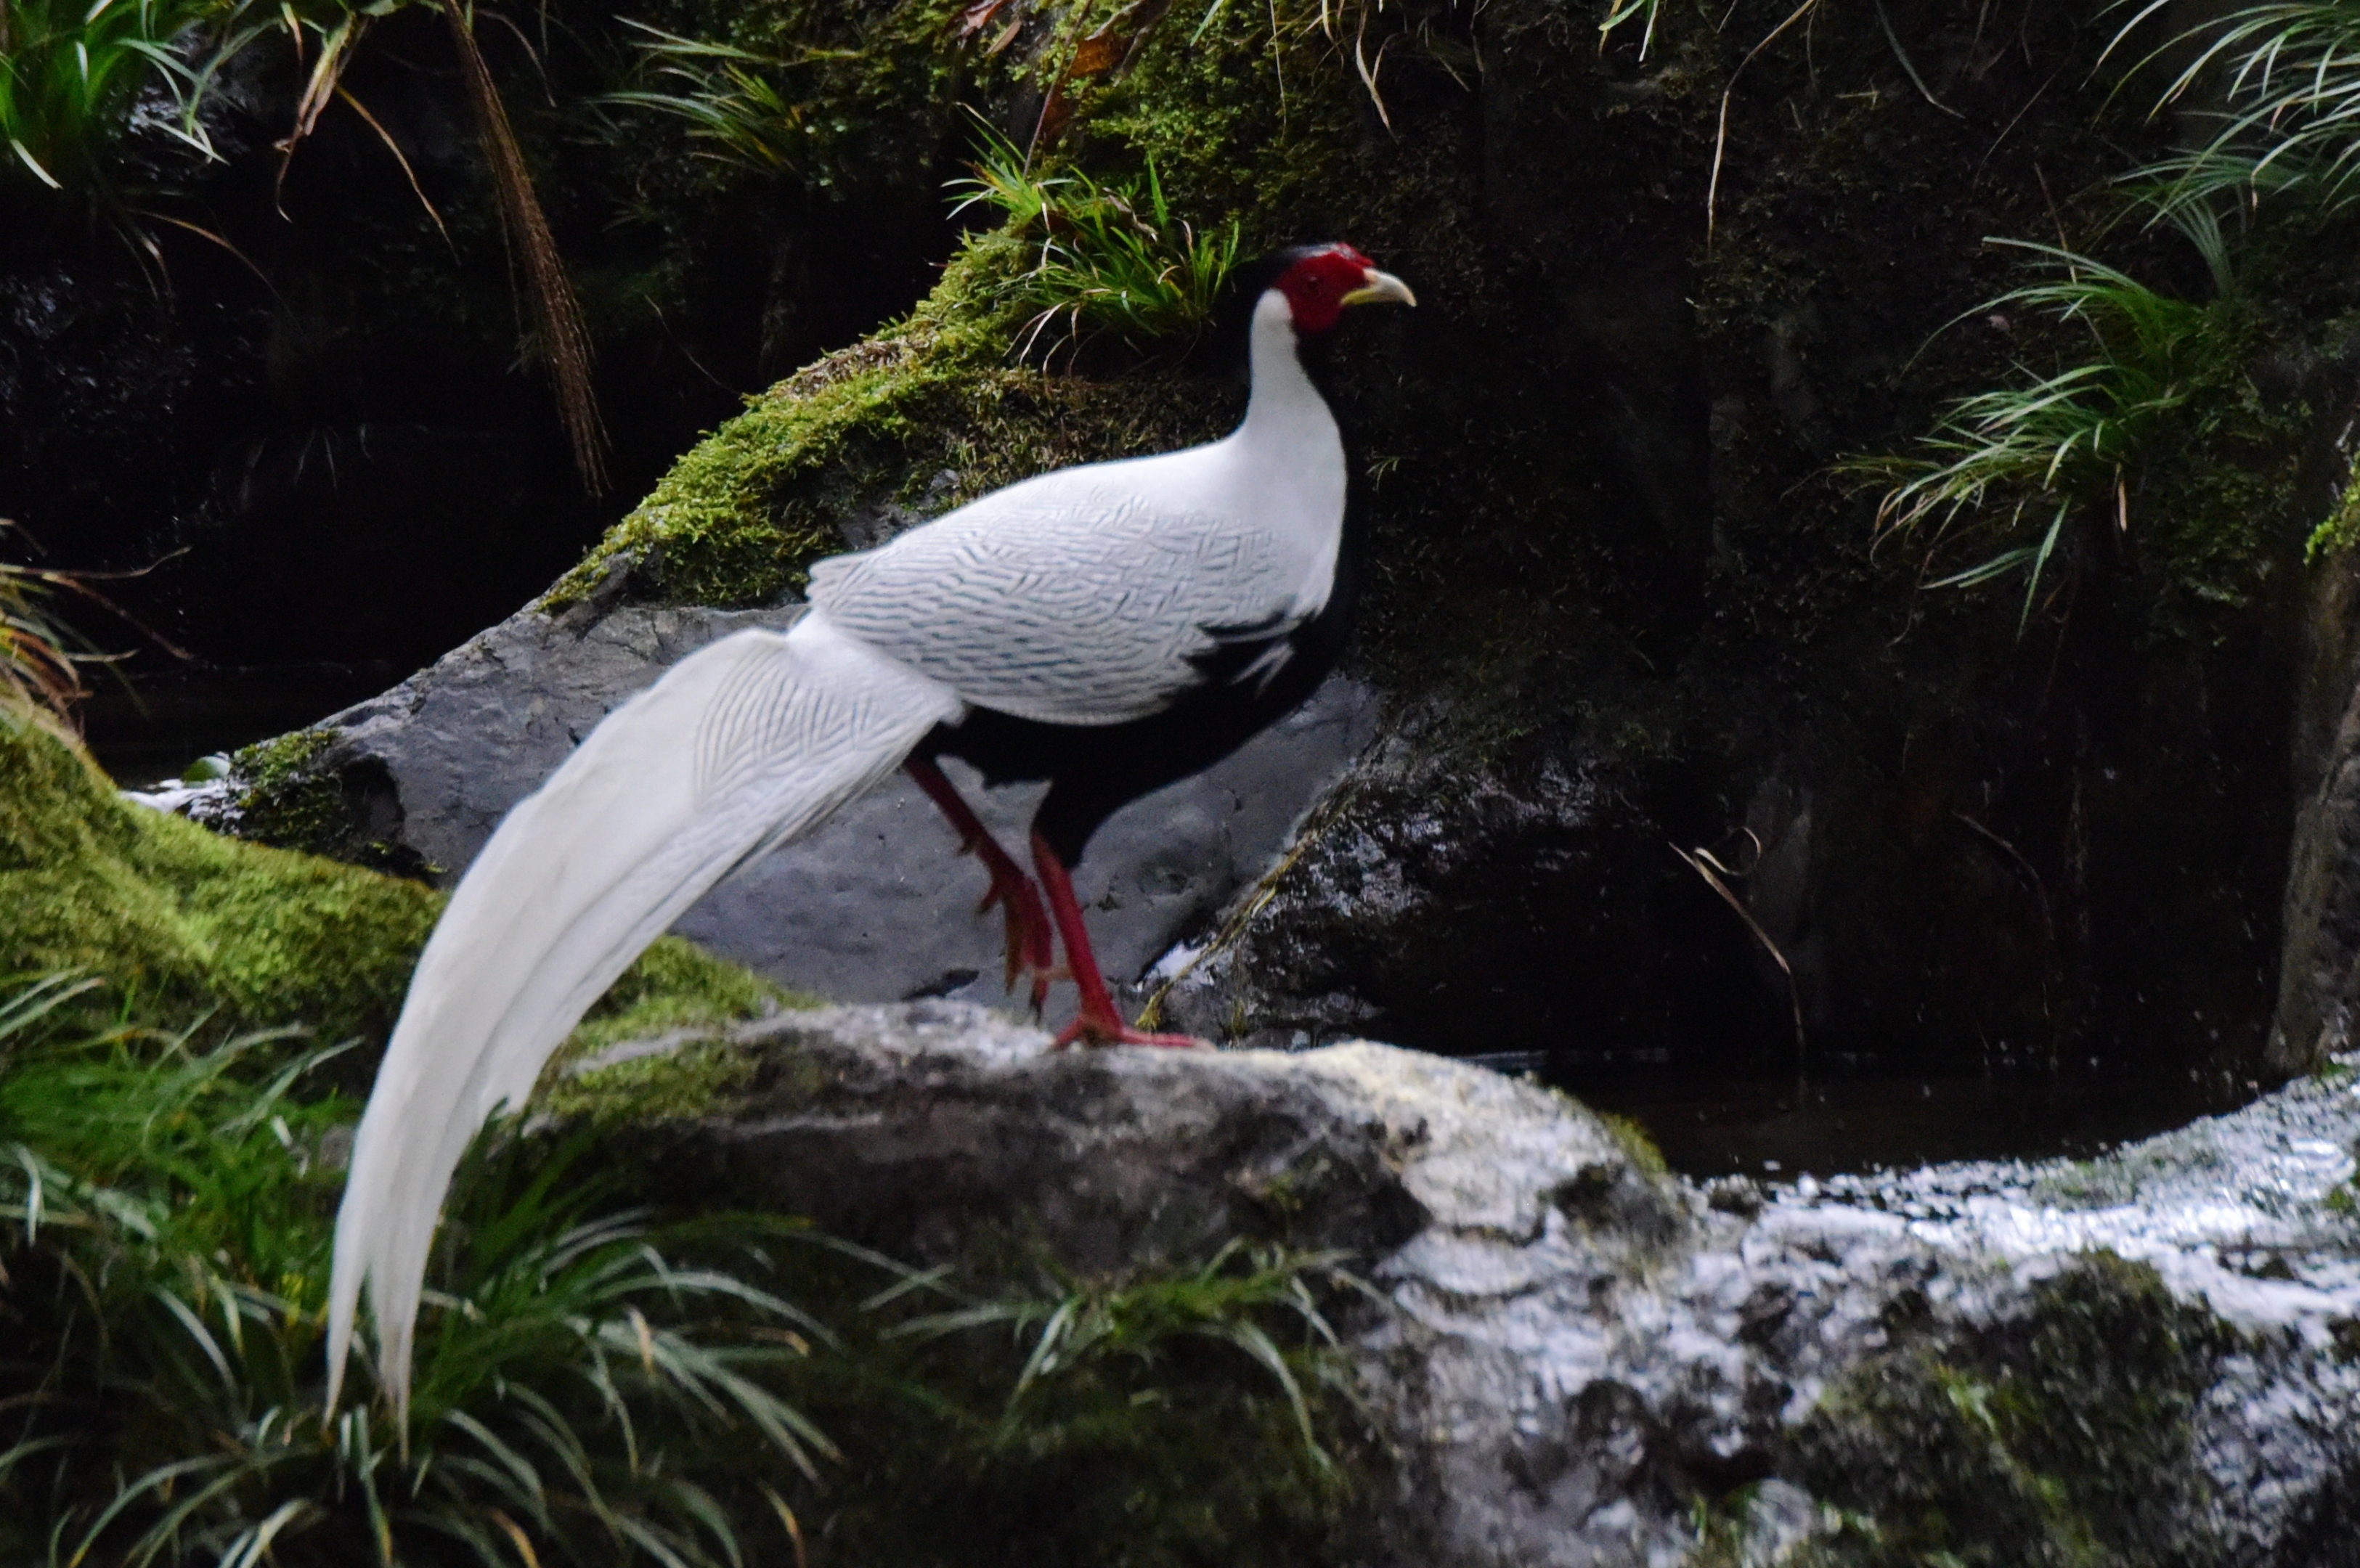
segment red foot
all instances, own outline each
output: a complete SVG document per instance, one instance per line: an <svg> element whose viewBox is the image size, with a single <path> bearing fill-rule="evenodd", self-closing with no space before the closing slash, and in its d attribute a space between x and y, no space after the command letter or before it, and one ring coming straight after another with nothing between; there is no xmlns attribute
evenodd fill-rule
<svg viewBox="0 0 2360 1568"><path fill-rule="evenodd" d="M1066 867L1036 829L1032 836L1033 858L1066 951L1069 970L1081 993L1080 1016L1056 1037L1052 1049L1062 1050L1078 1042L1089 1046L1132 1045L1172 1048L1198 1048L1208 1043L1188 1036L1149 1033L1126 1025L1116 1011L1094 954Z"/></svg>
<svg viewBox="0 0 2360 1568"><path fill-rule="evenodd" d="M930 759L911 757L904 768L943 812L961 837L961 853L974 853L984 862L991 884L977 908L979 914L998 906L1003 909L1006 921L1004 985L1012 993L1021 975L1032 973L1031 1007L1036 1015L1042 1010L1051 983L1054 954L1051 924L1035 887L1019 866L997 843L938 768Z"/></svg>
<svg viewBox="0 0 2360 1568"><path fill-rule="evenodd" d="M1211 1049L1208 1042L1191 1036L1142 1031L1122 1023L1118 1018L1107 1022L1079 1017L1057 1035L1052 1049L1061 1051L1077 1043L1089 1047L1125 1045L1167 1048Z"/></svg>

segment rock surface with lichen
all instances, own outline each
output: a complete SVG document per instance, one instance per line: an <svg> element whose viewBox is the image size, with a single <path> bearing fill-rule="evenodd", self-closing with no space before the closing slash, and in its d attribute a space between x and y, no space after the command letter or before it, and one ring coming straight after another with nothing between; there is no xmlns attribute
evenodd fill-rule
<svg viewBox="0 0 2360 1568"><path fill-rule="evenodd" d="M1356 1506L1377 1512L1390 1561L1449 1564L2080 1563L2295 1565L2346 1563L2360 1464L2360 1204L2353 1194L2360 1083L2341 1066L2227 1116L2087 1162L1988 1163L1792 1183L1693 1182L1666 1173L1644 1144L1560 1095L1481 1069L1363 1041L1303 1051L1052 1053L1045 1035L951 1002L815 1010L578 1058L551 1102L560 1116L624 1109L622 1141L676 1194L814 1213L836 1234L952 1269L1043 1253L1079 1277L1205 1255L1233 1238L1346 1249L1379 1300L1349 1317L1349 1352L1394 1458ZM661 1100L672 1062L697 1097Z"/></svg>

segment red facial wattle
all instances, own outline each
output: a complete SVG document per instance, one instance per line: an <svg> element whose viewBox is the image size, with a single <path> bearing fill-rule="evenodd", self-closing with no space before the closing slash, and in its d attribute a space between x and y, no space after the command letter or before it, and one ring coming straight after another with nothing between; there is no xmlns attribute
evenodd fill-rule
<svg viewBox="0 0 2360 1568"><path fill-rule="evenodd" d="M1352 247L1340 244L1323 248L1292 264L1273 285L1287 297L1297 332L1306 334L1325 332L1335 328L1349 294L1364 288L1376 270L1373 262Z"/></svg>

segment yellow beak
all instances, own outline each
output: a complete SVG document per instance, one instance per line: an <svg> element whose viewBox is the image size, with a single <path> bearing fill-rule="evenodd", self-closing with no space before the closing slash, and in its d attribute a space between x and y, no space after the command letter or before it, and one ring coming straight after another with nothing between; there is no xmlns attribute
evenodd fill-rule
<svg viewBox="0 0 2360 1568"><path fill-rule="evenodd" d="M1417 302L1411 289L1397 277L1371 267L1365 271L1363 286L1344 295L1340 302L1347 306L1371 303L1388 302L1415 307Z"/></svg>

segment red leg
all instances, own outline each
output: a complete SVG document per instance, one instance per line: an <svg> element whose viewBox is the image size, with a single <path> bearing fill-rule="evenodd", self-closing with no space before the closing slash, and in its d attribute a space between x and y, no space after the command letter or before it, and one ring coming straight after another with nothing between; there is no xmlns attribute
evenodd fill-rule
<svg viewBox="0 0 2360 1568"><path fill-rule="evenodd" d="M1127 1025L1116 1011L1093 952L1066 868L1037 829L1032 835L1033 860L1065 948L1068 968L1080 991L1080 1015L1056 1038L1055 1048L1063 1049L1077 1041L1093 1046L1121 1044L1169 1047L1200 1047L1207 1043L1188 1036L1146 1033Z"/></svg>
<svg viewBox="0 0 2360 1568"><path fill-rule="evenodd" d="M1037 1015L1045 1002L1054 958L1051 926L1032 881L997 843L932 759L913 757L904 762L904 768L944 813L962 839L961 853L973 852L984 862L992 880L978 909L978 914L1001 905L1006 918L1005 985L1011 991L1021 973L1032 974L1032 1007Z"/></svg>

